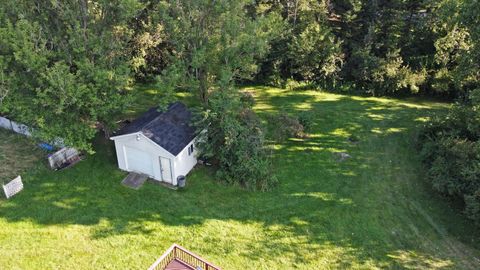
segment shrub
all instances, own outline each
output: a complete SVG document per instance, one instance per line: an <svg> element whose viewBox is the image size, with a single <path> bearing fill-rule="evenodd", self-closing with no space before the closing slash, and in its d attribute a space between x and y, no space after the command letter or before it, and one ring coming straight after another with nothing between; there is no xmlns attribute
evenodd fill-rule
<svg viewBox="0 0 480 270"><path fill-rule="evenodd" d="M289 90L294 90L301 86L302 84L299 82L295 80L291 79L287 79L285 84L285 88Z"/></svg>
<svg viewBox="0 0 480 270"><path fill-rule="evenodd" d="M253 95L251 92L245 91L246 92L241 92L240 96L240 100L242 103L244 107L249 108L253 107L255 104L255 100Z"/></svg>
<svg viewBox="0 0 480 270"><path fill-rule="evenodd" d="M274 117L272 122L275 123L274 134L277 140L284 140L293 137L298 138L302 138L306 137L304 130L304 126L300 122L298 118L290 116L286 113L281 113Z"/></svg>
<svg viewBox="0 0 480 270"><path fill-rule="evenodd" d="M314 115L310 112L306 111L302 111L298 116L298 120L299 122L303 127L306 132L311 131L312 128L314 123Z"/></svg>
<svg viewBox="0 0 480 270"><path fill-rule="evenodd" d="M480 139L479 141L480 128L478 121L480 114L478 108L480 105L477 98L478 90L471 93L470 98L467 103L455 105L448 113L445 117L437 117L423 127L418 137L418 146L420 150L420 156L427 170L427 175L432 184L433 188L442 194L455 198L461 199L464 203L464 213L478 225L480 225Z"/></svg>
<svg viewBox="0 0 480 270"><path fill-rule="evenodd" d="M477 190L473 195L466 195L464 198L466 206L465 207L465 214L476 222L477 226L480 226L480 191Z"/></svg>

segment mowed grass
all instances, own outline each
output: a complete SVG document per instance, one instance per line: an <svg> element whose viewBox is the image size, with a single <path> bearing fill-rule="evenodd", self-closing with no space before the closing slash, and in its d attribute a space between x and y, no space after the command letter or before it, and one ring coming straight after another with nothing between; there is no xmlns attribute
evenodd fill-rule
<svg viewBox="0 0 480 270"><path fill-rule="evenodd" d="M225 185L213 179L211 170L199 166L188 177L188 188L183 191L173 191L148 182L138 191L125 188L119 183L126 173L117 170L115 153L111 142L99 137L95 142L96 153L72 168L57 172L42 169L24 173L25 190L9 201L0 198L0 269L145 269L173 243L178 243L225 269L480 269L479 232L474 227L432 191L426 182L412 143L415 127L432 112L444 110L446 105L427 101L356 97L312 91L297 92L265 87L248 87L247 91L253 92L257 101L255 109L266 122L272 114L282 111L293 115L306 110L315 116L316 121L308 139L291 139L281 143L270 142L274 155L274 168L281 184L271 192L252 192ZM153 105L149 98L150 89L143 87L139 96L147 107ZM347 152L353 157L345 162L337 162L333 152ZM360 142L353 144L346 139L351 135L358 137ZM141 108L131 108L130 115L137 115ZM26 142L12 141L14 145L22 146ZM6 134L0 133L2 142Z"/></svg>

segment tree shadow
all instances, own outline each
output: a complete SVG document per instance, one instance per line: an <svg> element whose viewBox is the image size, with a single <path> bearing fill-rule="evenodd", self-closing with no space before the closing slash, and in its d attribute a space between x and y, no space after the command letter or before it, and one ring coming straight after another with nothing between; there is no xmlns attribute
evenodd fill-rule
<svg viewBox="0 0 480 270"><path fill-rule="evenodd" d="M25 176L25 190L12 200L0 204L0 217L10 222L30 221L44 225L92 225L91 239L101 239L124 234L149 236L156 230L144 224L151 223L159 225L190 227L201 226L212 220L233 221L245 224L261 224L263 235L257 239L252 239L246 244L249 248L241 251L241 256L252 261L267 260L266 256L273 257L289 256L295 259L288 268L308 264L318 259L326 249L331 249L337 257L325 258L330 268L371 267L428 267L430 261L442 267L451 267L453 258L449 253L435 253L428 247L419 247L414 232L429 225L420 212L412 210L410 201L419 201L418 195L425 186L420 183L413 187L421 172L410 145L412 121L434 110L425 104L402 103L394 100L361 98L352 96L327 95L322 98L311 92L276 93L263 90L256 92L258 114L265 120L269 115L283 110L293 114L302 111L310 111L318 120L313 125L310 138L292 139L274 146L274 166L280 181L280 186L268 193L251 192L213 180L213 172L207 167L196 168L188 178L188 188L180 193L147 183L138 191L128 189L119 184L125 173L118 170L113 144L99 137L95 141L96 153L72 168L57 172L41 169ZM217 255L219 248L216 244L222 237L217 235L201 236L211 244L205 246L203 252ZM339 151L349 152L353 158L339 163L332 154ZM419 204L427 202L441 204L437 198L426 196ZM353 144L346 139L352 135L358 136L360 142ZM224 247L222 257L233 251ZM453 216L452 210L440 214ZM479 239L477 232L472 238Z"/></svg>

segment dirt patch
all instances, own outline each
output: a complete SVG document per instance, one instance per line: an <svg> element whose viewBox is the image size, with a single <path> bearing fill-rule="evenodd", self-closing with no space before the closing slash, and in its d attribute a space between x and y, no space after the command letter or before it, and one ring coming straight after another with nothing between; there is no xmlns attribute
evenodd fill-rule
<svg viewBox="0 0 480 270"><path fill-rule="evenodd" d="M30 169L37 164L44 154L30 139L8 131L0 129L0 183L8 181Z"/></svg>

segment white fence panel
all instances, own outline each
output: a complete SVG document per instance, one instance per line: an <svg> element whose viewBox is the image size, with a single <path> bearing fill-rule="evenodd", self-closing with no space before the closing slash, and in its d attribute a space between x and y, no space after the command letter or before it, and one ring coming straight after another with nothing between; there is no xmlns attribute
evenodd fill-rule
<svg viewBox="0 0 480 270"><path fill-rule="evenodd" d="M11 126L10 120L4 117L1 117L0 115L0 127L2 128L11 130L12 127Z"/></svg>
<svg viewBox="0 0 480 270"><path fill-rule="evenodd" d="M2 185L7 199L13 196L22 190L23 190L23 183L21 177L22 176L17 176L17 177L5 185Z"/></svg>
<svg viewBox="0 0 480 270"><path fill-rule="evenodd" d="M14 132L27 136L31 136L31 134L29 130L28 126L27 126L23 124L17 123L13 121L11 121L12 129Z"/></svg>
<svg viewBox="0 0 480 270"><path fill-rule="evenodd" d="M3 117L0 116L0 128L11 130L19 134L21 134L29 137L32 136L32 131L36 131L35 130L28 127L28 126L21 123L18 123L7 118ZM66 146L63 139L61 138L56 138L51 142L50 143L57 147L64 147Z"/></svg>
<svg viewBox="0 0 480 270"><path fill-rule="evenodd" d="M21 123L18 123L7 118L3 117L0 116L0 128L11 130L19 134L21 134L29 137L32 136L32 131L28 126Z"/></svg>

